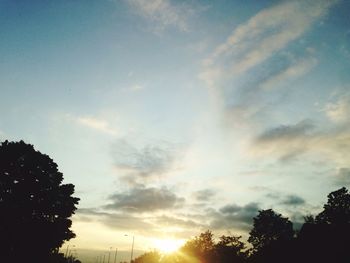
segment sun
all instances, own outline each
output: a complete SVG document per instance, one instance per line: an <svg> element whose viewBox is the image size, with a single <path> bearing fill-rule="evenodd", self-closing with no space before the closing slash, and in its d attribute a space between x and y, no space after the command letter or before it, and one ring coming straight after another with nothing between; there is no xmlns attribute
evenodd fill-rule
<svg viewBox="0 0 350 263"><path fill-rule="evenodd" d="M184 241L183 240L171 239L156 239L155 241L154 239L154 244L157 250L158 250L163 253L170 253L174 252L180 248L184 243Z"/></svg>

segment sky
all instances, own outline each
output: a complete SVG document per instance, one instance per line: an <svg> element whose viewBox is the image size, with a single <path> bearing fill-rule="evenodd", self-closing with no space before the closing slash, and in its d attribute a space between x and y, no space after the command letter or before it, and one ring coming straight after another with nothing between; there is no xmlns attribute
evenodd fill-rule
<svg viewBox="0 0 350 263"><path fill-rule="evenodd" d="M82 250L108 251L109 247L128 251L134 235L136 252L162 247L160 243L173 242L178 244L208 229L217 235L231 233L247 236L254 216L262 209L272 208L292 220L297 228L303 221L303 216L318 213L326 201L327 194L343 186L350 187L350 19L348 13L350 2L346 0L283 1L271 0L216 0L91 0L33 1L0 0L0 140L23 140L49 156L57 163L66 183L73 183L80 202L73 220L73 230L78 236L67 244Z"/></svg>

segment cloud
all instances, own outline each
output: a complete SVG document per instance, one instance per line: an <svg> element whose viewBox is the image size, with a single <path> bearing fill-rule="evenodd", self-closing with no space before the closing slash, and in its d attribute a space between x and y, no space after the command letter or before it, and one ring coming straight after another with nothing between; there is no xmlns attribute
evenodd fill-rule
<svg viewBox="0 0 350 263"><path fill-rule="evenodd" d="M246 231L251 228L253 219L258 213L260 209L257 203L250 203L244 206L240 206L235 204L226 205L217 211L214 210L209 212L209 215L212 219L210 223L210 228L217 230L237 229Z"/></svg>
<svg viewBox="0 0 350 263"><path fill-rule="evenodd" d="M173 169L178 156L177 148L172 144L165 142L159 142L147 145L142 148L137 148L126 141L126 140L122 139L113 144L112 155L115 167L125 173L122 178L130 183L136 183L141 180L142 182L153 177L163 175Z"/></svg>
<svg viewBox="0 0 350 263"><path fill-rule="evenodd" d="M191 215L184 215L171 213L165 214L160 214L155 213L146 215L143 214L139 216L125 211L118 211L120 212L111 211L105 212L98 209L93 209L78 209L74 220L82 222L98 222L114 230L117 230L125 232L133 232L145 237L156 237L158 236L163 237L168 234L174 237L187 239L188 237L198 233L202 229L208 229L207 225L200 223L203 220L193 220Z"/></svg>
<svg viewBox="0 0 350 263"><path fill-rule="evenodd" d="M324 110L328 118L332 121L336 123L341 123L350 122L350 95L346 94L339 98L336 102L330 103L327 104Z"/></svg>
<svg viewBox="0 0 350 263"><path fill-rule="evenodd" d="M285 206L291 206L293 207L303 205L306 203L304 199L301 197L294 194L291 194L287 195L283 193L277 191L273 191L269 190L271 191L265 195L266 197L275 201L279 203L278 204Z"/></svg>
<svg viewBox="0 0 350 263"><path fill-rule="evenodd" d="M203 202L210 201L215 195L216 194L214 190L210 189L202 189L204 190L200 190L193 193L194 198L198 201Z"/></svg>
<svg viewBox="0 0 350 263"><path fill-rule="evenodd" d="M116 129L112 128L108 122L104 120L97 118L89 116L84 116L86 117L78 117L74 118L77 123L81 125L107 134L115 136L119 134L118 133Z"/></svg>
<svg viewBox="0 0 350 263"><path fill-rule="evenodd" d="M177 227L183 228L187 228L185 229L192 228L198 228L203 227L203 225L191 219L185 218L181 218L174 216L169 216L163 215L161 216L160 216L155 219L155 223L164 227L169 226L172 228L179 228Z"/></svg>
<svg viewBox="0 0 350 263"><path fill-rule="evenodd" d="M138 217L130 214L124 213L110 213L97 210L97 209L90 208L88 209L78 209L77 211L78 221L98 221L111 228L116 229L129 230L133 230L152 229L153 227L152 223L147 222L147 218L143 217Z"/></svg>
<svg viewBox="0 0 350 263"><path fill-rule="evenodd" d="M174 27L182 31L188 31L188 25L187 20L192 11L189 7L184 5L174 4L169 0L125 0L135 12L147 19L151 21L155 24L155 31L161 31L168 27Z"/></svg>
<svg viewBox="0 0 350 263"><path fill-rule="evenodd" d="M294 159L301 154L307 150L308 144L304 143L311 137L311 132L314 128L314 123L310 120L304 120L292 125L282 125L278 127L267 130L258 136L254 141L253 150L257 153L274 154L278 155L279 161L289 161Z"/></svg>
<svg viewBox="0 0 350 263"><path fill-rule="evenodd" d="M118 210L132 212L136 213L151 212L159 210L169 210L175 208L180 205L184 204L184 198L177 197L175 194L165 187L161 188L139 186L132 189L130 191L117 193L112 195L109 200L113 202L105 206L106 209Z"/></svg>
<svg viewBox="0 0 350 263"><path fill-rule="evenodd" d="M285 85L290 82L290 80L300 77L304 75L317 65L317 59L313 58L307 58L305 59L301 59L296 62L288 67L277 74L272 76L260 84L260 88L264 90L270 90L276 87L277 86L281 86Z"/></svg>
<svg viewBox="0 0 350 263"><path fill-rule="evenodd" d="M292 125L282 125L264 132L255 139L251 145L250 153L254 155L261 156L277 157L281 161L286 161L294 159L302 154L307 153L316 155L322 159L331 161L337 165L348 165L350 161L348 153L350 150L350 126L335 127L334 129L322 131L316 130L312 120L305 120Z"/></svg>
<svg viewBox="0 0 350 263"><path fill-rule="evenodd" d="M280 140L290 140L297 139L302 136L306 136L314 129L314 125L312 121L310 120L303 120L294 125L282 125L276 128L273 128L266 131L259 136L257 137L257 141L262 143L271 141Z"/></svg>
<svg viewBox="0 0 350 263"><path fill-rule="evenodd" d="M201 72L197 75L199 79L205 82L210 89L211 95L215 100L216 106L223 115L223 121L230 131L247 131L245 136L251 136L252 131L258 129L262 119L271 116L272 105L279 103L284 94L273 94L265 92L287 85L309 73L318 63L313 49L305 45L301 48L290 48L290 44L301 38L319 21L325 17L329 10L338 1L326 0L319 1L282 1L277 4L260 11L245 22L236 26L232 32L223 43L217 45L215 49L202 62Z"/></svg>
<svg viewBox="0 0 350 263"><path fill-rule="evenodd" d="M280 204L290 206L297 206L305 204L305 200L302 198L296 195L289 195L285 197L284 197L282 201L281 200Z"/></svg>
<svg viewBox="0 0 350 263"><path fill-rule="evenodd" d="M253 219L258 213L260 209L257 203L252 203L242 206L232 204L225 206L218 210L210 208L200 212L185 213L181 213L181 210L177 211L172 210L175 206L173 201L161 201L162 204L157 204L153 202L158 198L158 193L161 189L155 191L151 190L150 192L156 192L154 197L149 198L147 193L146 198L154 205L145 204L146 202L140 198L136 198L130 197L132 194L127 193L123 195L121 202L117 201L117 205L112 207L103 207L104 210L94 208L80 209L77 212L77 220L86 222L96 221L116 230L131 230L143 233L148 236L152 234L156 236L160 234L163 235L168 232L175 236L184 238L197 233L206 229L211 229L215 231L239 231L246 232L251 228ZM129 209L129 206L136 206L141 210L141 214L134 213L133 209ZM183 200L178 198L181 205ZM133 201L124 201L129 198ZM165 196L173 195L166 193Z"/></svg>
<svg viewBox="0 0 350 263"><path fill-rule="evenodd" d="M215 59L221 56L225 56L229 55L235 58L232 67L233 72L238 73L243 73L268 59L278 51L286 47L290 42L295 40L302 36L310 28L313 23L325 15L330 7L336 3L336 1L322 0L318 1L286 1L274 6L261 11L251 18L244 24L238 26L223 44L219 45L207 61L213 63Z"/></svg>

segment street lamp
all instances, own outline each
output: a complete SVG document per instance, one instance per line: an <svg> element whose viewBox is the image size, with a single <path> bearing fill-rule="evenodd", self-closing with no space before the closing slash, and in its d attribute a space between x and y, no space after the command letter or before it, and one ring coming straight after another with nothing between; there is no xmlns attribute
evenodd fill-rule
<svg viewBox="0 0 350 263"><path fill-rule="evenodd" d="M109 250L108 259L108 263L110 262L110 255L112 247L110 247Z"/></svg>
<svg viewBox="0 0 350 263"><path fill-rule="evenodd" d="M118 249L116 248L115 252L114 263L116 263L116 261Z"/></svg>
<svg viewBox="0 0 350 263"><path fill-rule="evenodd" d="M134 245L134 235L133 237L132 245L131 252L130 263L132 262L133 255ZM128 236L126 233L125 236Z"/></svg>

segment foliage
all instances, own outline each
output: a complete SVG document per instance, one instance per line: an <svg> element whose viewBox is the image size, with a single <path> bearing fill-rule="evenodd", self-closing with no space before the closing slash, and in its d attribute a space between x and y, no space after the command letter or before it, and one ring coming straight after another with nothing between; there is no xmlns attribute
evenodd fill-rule
<svg viewBox="0 0 350 263"><path fill-rule="evenodd" d="M50 157L35 150L33 146L22 142L12 142L4 141L0 147L0 209L1 213L0 222L0 245L3 251L0 256L7 260L0 260L2 262L19 262L22 255L36 262L45 262L50 254L62 245L64 241L72 238L76 235L70 230L71 222L69 218L74 212L78 203L79 199L71 196L74 192L74 186L71 184L62 184L63 176L58 170L57 165Z"/></svg>
<svg viewBox="0 0 350 263"><path fill-rule="evenodd" d="M271 209L266 210L261 210L258 215L254 219L253 228L250 233L250 236L248 240L253 246L254 252L257 252L269 246L274 242L279 241L287 241L292 239L294 234L292 222L287 218L283 218L281 214L277 214Z"/></svg>
<svg viewBox="0 0 350 263"><path fill-rule="evenodd" d="M235 235L228 236L222 235L224 236L221 236L219 241L215 246L216 261L219 262L223 263L227 262L231 262L233 261L237 263L239 262L243 262L246 256L246 252L243 252L246 248L244 243L241 240L240 242L241 236L233 236Z"/></svg>
<svg viewBox="0 0 350 263"><path fill-rule="evenodd" d="M137 258L133 260L133 263L153 263L160 262L161 256L161 254L157 251L150 251L152 252L147 252Z"/></svg>
<svg viewBox="0 0 350 263"><path fill-rule="evenodd" d="M213 239L213 235L211 231L207 230L206 232L202 233L198 236L186 242L185 244L181 249L184 253L190 256L193 256L201 260L201 262L209 262L210 258L212 258L214 253L213 252L215 245L215 243Z"/></svg>
<svg viewBox="0 0 350 263"><path fill-rule="evenodd" d="M350 195L345 187L344 187L336 191L332 192L328 195L328 202L324 206L324 210L320 214L316 216L316 223L320 223L337 225L350 224Z"/></svg>

